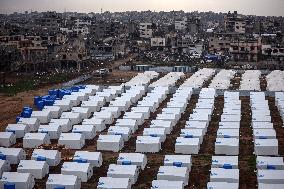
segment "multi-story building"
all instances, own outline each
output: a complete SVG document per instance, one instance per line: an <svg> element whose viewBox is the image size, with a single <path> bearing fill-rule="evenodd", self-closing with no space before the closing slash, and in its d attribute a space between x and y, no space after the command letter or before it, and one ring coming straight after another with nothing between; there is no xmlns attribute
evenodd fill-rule
<svg viewBox="0 0 284 189"><path fill-rule="evenodd" d="M227 32L245 33L246 31L246 20L243 16L238 14L237 11L234 11L234 13L228 12L230 13L226 14L224 18L225 30Z"/></svg>
<svg viewBox="0 0 284 189"><path fill-rule="evenodd" d="M261 53L261 46L262 48L261 42L261 38L247 38L245 39L239 39L236 41L234 41L231 43L230 52L233 61L244 61L255 62L259 61Z"/></svg>
<svg viewBox="0 0 284 189"><path fill-rule="evenodd" d="M154 37L156 38L151 38L151 47L165 47L166 43L166 42L165 38L159 37Z"/></svg>
<svg viewBox="0 0 284 189"><path fill-rule="evenodd" d="M187 18L182 18L184 19L175 20L175 24L174 22L175 26L175 30L186 30L187 28Z"/></svg>
<svg viewBox="0 0 284 189"><path fill-rule="evenodd" d="M152 29L153 24L151 23L140 23L139 28L140 37L142 38L146 38L149 39L153 37L153 27Z"/></svg>
<svg viewBox="0 0 284 189"><path fill-rule="evenodd" d="M230 47L232 39L234 35L232 34L218 33L214 33L213 35L208 38L208 48L210 52L229 52Z"/></svg>

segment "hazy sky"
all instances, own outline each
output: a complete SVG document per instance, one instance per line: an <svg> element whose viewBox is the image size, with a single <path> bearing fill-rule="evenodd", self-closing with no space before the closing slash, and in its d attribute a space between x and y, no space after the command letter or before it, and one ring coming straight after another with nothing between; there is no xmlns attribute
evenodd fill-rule
<svg viewBox="0 0 284 189"><path fill-rule="evenodd" d="M105 11L120 11L135 10L139 11L144 10L160 11L161 10L165 11L176 10L193 11L197 10L201 12L201 11L205 11L224 12L236 10L241 13L245 14L281 16L284 16L284 0L0 0L0 13L10 13L15 11L22 12L26 10L48 11L53 10L61 12L65 11L90 12L100 12L101 7Z"/></svg>

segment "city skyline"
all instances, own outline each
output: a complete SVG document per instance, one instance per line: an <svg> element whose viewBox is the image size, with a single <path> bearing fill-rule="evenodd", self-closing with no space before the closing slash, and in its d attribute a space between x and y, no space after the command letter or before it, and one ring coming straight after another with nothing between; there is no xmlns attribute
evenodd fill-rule
<svg viewBox="0 0 284 189"><path fill-rule="evenodd" d="M247 0L202 0L198 1L190 0L146 0L142 1L130 0L122 0L118 1L110 0L83 0L79 1L75 0L60 0L62 1L52 0L0 0L0 13L8 13L30 11L53 11L62 12L66 11L77 12L100 12L102 8L105 11L117 12L130 11L144 11L148 10L155 11L161 11L182 10L187 12L194 11L204 12L208 11L219 12L225 12L237 10L237 11L242 14L264 16L284 16L284 4L283 0Z"/></svg>

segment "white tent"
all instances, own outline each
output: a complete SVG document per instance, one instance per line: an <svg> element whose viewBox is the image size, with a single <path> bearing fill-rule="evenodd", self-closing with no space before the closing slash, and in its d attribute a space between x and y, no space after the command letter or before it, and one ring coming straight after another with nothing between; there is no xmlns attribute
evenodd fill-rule
<svg viewBox="0 0 284 189"><path fill-rule="evenodd" d="M138 152L147 153L145 152L154 153L159 152L161 148L161 141L160 137L143 136L138 136L136 142L136 152Z"/></svg>
<svg viewBox="0 0 284 189"><path fill-rule="evenodd" d="M23 139L23 148L35 148L40 146L44 144L44 145L49 144L51 144L49 135L45 133L26 133Z"/></svg>
<svg viewBox="0 0 284 189"><path fill-rule="evenodd" d="M256 161L256 168L259 169L263 169L280 170L284 170L284 166L283 157L277 157L261 156L257 156Z"/></svg>
<svg viewBox="0 0 284 189"><path fill-rule="evenodd" d="M100 132L104 130L106 128L105 121L103 119L99 119L95 118L96 119L84 119L82 123L82 125L93 125L96 129L96 131Z"/></svg>
<svg viewBox="0 0 284 189"><path fill-rule="evenodd" d="M131 186L129 178L120 178L104 177L100 177L99 180L98 184L97 189L110 189L108 188L115 189L131 189Z"/></svg>
<svg viewBox="0 0 284 189"><path fill-rule="evenodd" d="M77 133L61 133L60 138L59 136L58 144L61 145L65 145L66 148L73 149L81 149L85 144L85 138L83 134Z"/></svg>
<svg viewBox="0 0 284 189"><path fill-rule="evenodd" d="M30 173L33 177L37 179L41 179L45 177L49 172L49 165L44 161L26 160L21 160L18 166L17 171L19 173Z"/></svg>
<svg viewBox="0 0 284 189"><path fill-rule="evenodd" d="M60 118L61 119L69 119L71 123L71 125L80 124L78 123L82 122L83 119L82 118L80 115L80 113L67 112L63 112Z"/></svg>
<svg viewBox="0 0 284 189"><path fill-rule="evenodd" d="M2 178L0 180L0 188L8 188L12 187L16 189L33 189L35 184L34 177L29 173L25 173L9 172L5 172L2 174Z"/></svg>
<svg viewBox="0 0 284 189"><path fill-rule="evenodd" d="M239 183L239 169L231 169L215 168L211 168L210 179L211 182L222 182L235 183Z"/></svg>
<svg viewBox="0 0 284 189"><path fill-rule="evenodd" d="M25 134L29 132L29 127L27 125L23 124L8 124L8 126L6 128L6 132L13 132L16 136L16 138L23 138Z"/></svg>
<svg viewBox="0 0 284 189"><path fill-rule="evenodd" d="M99 111L102 106L104 103L105 102L101 102L101 103L98 101L84 101L81 103L81 107L84 108L88 108L92 113L95 112Z"/></svg>
<svg viewBox="0 0 284 189"><path fill-rule="evenodd" d="M145 136L160 137L162 143L163 142L166 140L166 129L164 128L144 128L143 135Z"/></svg>
<svg viewBox="0 0 284 189"><path fill-rule="evenodd" d="M125 113L123 117L123 119L132 119L137 120L137 124L140 125L142 125L144 121L145 118L144 117L143 113L126 112Z"/></svg>
<svg viewBox="0 0 284 189"><path fill-rule="evenodd" d="M273 129L273 123L265 122L252 122L251 124L253 129Z"/></svg>
<svg viewBox="0 0 284 189"><path fill-rule="evenodd" d="M135 184L138 178L139 173L139 169L138 169L137 165L122 165L110 164L108 170L107 175L108 177L119 178L129 178L130 180L131 185Z"/></svg>
<svg viewBox="0 0 284 189"><path fill-rule="evenodd" d="M38 119L36 118L20 118L18 122L18 124L23 124L28 126L29 127L29 131L37 131L40 125L40 123Z"/></svg>
<svg viewBox="0 0 284 189"><path fill-rule="evenodd" d="M160 166L157 176L157 180L161 180L176 181L183 181L183 185L186 186L188 185L189 175L189 171L187 167L183 167L169 166Z"/></svg>
<svg viewBox="0 0 284 189"><path fill-rule="evenodd" d="M198 154L200 146L200 142L199 138L189 138L179 137L176 139L175 148L175 153L186 154Z"/></svg>
<svg viewBox="0 0 284 189"><path fill-rule="evenodd" d="M239 183L235 183L221 182L208 182L207 184L207 188L210 189L222 189L226 188L231 189L239 189Z"/></svg>
<svg viewBox="0 0 284 189"><path fill-rule="evenodd" d="M132 107L131 110L131 112L142 113L144 113L145 119L149 119L151 111L150 112L150 107Z"/></svg>
<svg viewBox="0 0 284 189"><path fill-rule="evenodd" d="M69 132L72 128L71 121L68 119L51 119L50 123L48 124L51 125L57 125L61 126L62 132Z"/></svg>
<svg viewBox="0 0 284 189"><path fill-rule="evenodd" d="M185 127L185 129L202 129L203 136L204 134L205 136L206 131L207 133L207 129L208 125L207 122L197 121L187 121Z"/></svg>
<svg viewBox="0 0 284 189"><path fill-rule="evenodd" d="M147 162L147 156L145 154L137 153L120 153L118 158L117 160L117 164L122 165L136 165L143 170L145 169Z"/></svg>
<svg viewBox="0 0 284 189"><path fill-rule="evenodd" d="M240 122L219 122L219 129L240 129Z"/></svg>
<svg viewBox="0 0 284 189"><path fill-rule="evenodd" d="M93 173L93 169L90 163L86 163L70 162L64 162L61 169L61 174L66 175L74 175L78 177L82 182L86 182L92 177Z"/></svg>
<svg viewBox="0 0 284 189"><path fill-rule="evenodd" d="M79 133L83 134L85 139L89 139L89 140L94 138L96 135L96 128L92 125L74 125L72 131L74 133Z"/></svg>
<svg viewBox="0 0 284 189"><path fill-rule="evenodd" d="M63 187L67 189L68 188L76 189L80 189L81 187L81 180L76 176L72 175L54 174L49 174L49 176L46 183L46 189L53 189L57 187Z"/></svg>
<svg viewBox="0 0 284 189"><path fill-rule="evenodd" d="M0 177L2 177L3 172L10 172L11 168L9 162L6 160L0 160Z"/></svg>
<svg viewBox="0 0 284 189"><path fill-rule="evenodd" d="M232 114L223 114L221 117L221 122L240 122L241 120L241 119L240 115Z"/></svg>
<svg viewBox="0 0 284 189"><path fill-rule="evenodd" d="M97 141L97 150L108 151L118 152L119 151L123 148L124 145L123 138L121 135L99 135L99 137Z"/></svg>
<svg viewBox="0 0 284 189"><path fill-rule="evenodd" d="M50 112L50 117L53 119L59 118L61 115L63 111L62 110L59 106L45 106L42 111L45 111Z"/></svg>
<svg viewBox="0 0 284 189"><path fill-rule="evenodd" d="M9 147L15 144L16 142L16 135L12 132L0 132L0 146L3 147Z"/></svg>
<svg viewBox="0 0 284 189"><path fill-rule="evenodd" d="M215 154L224 155L238 155L239 153L239 139L233 138L216 138L215 147Z"/></svg>
<svg viewBox="0 0 284 189"><path fill-rule="evenodd" d="M191 171L192 162L191 157L191 155L165 155L164 161L164 165L167 166L185 167L187 167L189 172Z"/></svg>
<svg viewBox="0 0 284 189"><path fill-rule="evenodd" d="M239 129L218 129L217 132L217 137L220 138L235 138L239 139L239 134L240 136L239 131Z"/></svg>
<svg viewBox="0 0 284 189"><path fill-rule="evenodd" d="M156 118L156 120L157 120L172 121L174 125L177 123L178 119L178 115L172 114L158 114Z"/></svg>
<svg viewBox="0 0 284 189"><path fill-rule="evenodd" d="M134 133L138 128L137 120L133 119L117 119L115 125L116 126L123 127L127 127L131 129L131 133Z"/></svg>
<svg viewBox="0 0 284 189"><path fill-rule="evenodd" d="M200 145L203 141L203 132L205 132L201 129L182 129L181 132L180 136L186 138L199 138L200 142Z"/></svg>
<svg viewBox="0 0 284 189"><path fill-rule="evenodd" d="M108 111L101 111L99 112L94 112L93 117L91 118L96 119L103 119L106 125L107 124L112 124L114 121L114 116L112 112Z"/></svg>
<svg viewBox="0 0 284 189"><path fill-rule="evenodd" d="M86 92L77 91L79 92L72 92L71 95L65 95L64 98L66 96L68 99L68 96L75 96L79 97L79 101L82 102L80 101L87 100L89 96Z"/></svg>
<svg viewBox="0 0 284 189"><path fill-rule="evenodd" d="M276 139L276 131L273 129L253 129L254 140L255 139Z"/></svg>
<svg viewBox="0 0 284 189"><path fill-rule="evenodd" d="M196 108L191 112L194 114L198 114L199 113L200 115L201 112L207 115L211 116L213 112L214 111L210 108L206 109L208 108L204 109L206 108L202 108L198 109L200 108Z"/></svg>
<svg viewBox="0 0 284 189"><path fill-rule="evenodd" d="M155 189L183 189L184 187L183 181L177 181L161 180L153 180L152 183L152 188Z"/></svg>
<svg viewBox="0 0 284 189"><path fill-rule="evenodd" d="M95 91L92 89L86 88L84 89L79 89L79 91L77 92L84 94L88 97L95 94Z"/></svg>
<svg viewBox="0 0 284 189"><path fill-rule="evenodd" d="M111 101L109 105L110 108L114 108L114 107L119 109L119 112L128 110L131 105L131 101L122 100L120 99L116 99L115 101Z"/></svg>
<svg viewBox="0 0 284 189"><path fill-rule="evenodd" d="M66 95L61 99L64 100L72 102L71 103L71 107L78 106L80 103L80 97L76 95L71 95L73 94L69 95Z"/></svg>
<svg viewBox="0 0 284 189"><path fill-rule="evenodd" d="M128 141L131 135L131 129L128 127L110 126L112 127L109 127L108 132L107 134L110 135L120 135L122 136L124 141Z"/></svg>
<svg viewBox="0 0 284 189"><path fill-rule="evenodd" d="M31 118L37 118L41 124L44 124L49 123L52 117L51 116L51 112L49 111L33 111L31 115Z"/></svg>
<svg viewBox="0 0 284 189"><path fill-rule="evenodd" d="M101 112L109 112L112 116L114 118L118 118L121 114L122 110L123 111L121 107L112 107L108 106L110 107L103 107L101 108Z"/></svg>
<svg viewBox="0 0 284 189"><path fill-rule="evenodd" d="M51 140L52 139L58 139L61 133L62 133L62 129L60 125L56 124L51 124L49 125L40 125L39 129L38 130L39 133L45 133L49 134Z"/></svg>
<svg viewBox="0 0 284 189"><path fill-rule="evenodd" d="M49 166L57 166L61 161L61 152L60 152L57 150L50 150L38 149L34 149L34 150L31 157L32 160L42 161L46 161Z"/></svg>
<svg viewBox="0 0 284 189"><path fill-rule="evenodd" d="M143 101L139 101L137 104L137 107L149 107L151 112L157 111L156 110L159 105L159 103L155 101L151 101L141 100Z"/></svg>
<svg viewBox="0 0 284 189"><path fill-rule="evenodd" d="M166 134L170 134L173 128L174 123L172 121L160 120L152 120L151 123L150 128L165 128L166 130Z"/></svg>
<svg viewBox="0 0 284 189"><path fill-rule="evenodd" d="M101 166L103 161L102 157L102 153L101 152L97 152L81 151L76 151L73 158L73 161L82 162L82 161L86 161L91 164L92 167L99 167Z"/></svg>
<svg viewBox="0 0 284 189"><path fill-rule="evenodd" d="M270 184L262 183L258 183L258 189L283 189L284 188L284 184Z"/></svg>
<svg viewBox="0 0 284 189"><path fill-rule="evenodd" d="M255 139L254 142L255 154L258 155L278 155L278 140L276 139Z"/></svg>
<svg viewBox="0 0 284 189"><path fill-rule="evenodd" d="M276 184L284 184L284 170L258 170L257 173L257 177L258 183Z"/></svg>
<svg viewBox="0 0 284 189"><path fill-rule="evenodd" d="M75 113L79 113L82 119L89 119L87 118L91 117L91 115L92 113L90 108L80 107L73 107L71 111L71 112Z"/></svg>
<svg viewBox="0 0 284 189"><path fill-rule="evenodd" d="M24 150L21 148L6 148L0 147L0 155L2 158L6 158L6 159L9 163L15 165L13 164L17 164L21 161L19 160L23 160L26 159L26 155Z"/></svg>
<svg viewBox="0 0 284 189"><path fill-rule="evenodd" d="M212 168L216 168L233 169L238 169L238 156L212 156L212 162L211 166Z"/></svg>
<svg viewBox="0 0 284 189"><path fill-rule="evenodd" d="M167 103L167 108L177 108L183 113L185 110L187 106L187 103L181 102L180 102L171 101Z"/></svg>
<svg viewBox="0 0 284 189"><path fill-rule="evenodd" d="M63 112L70 111L73 106L72 102L69 100L63 99L61 100L55 100L54 105L55 106L56 106L60 107Z"/></svg>

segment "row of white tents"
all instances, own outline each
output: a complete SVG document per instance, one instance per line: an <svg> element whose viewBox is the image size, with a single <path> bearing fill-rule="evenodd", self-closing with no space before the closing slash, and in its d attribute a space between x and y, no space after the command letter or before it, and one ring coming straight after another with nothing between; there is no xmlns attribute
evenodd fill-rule
<svg viewBox="0 0 284 189"><path fill-rule="evenodd" d="M271 114L268 103L268 100L265 99L265 93L263 92L251 92L250 95L250 103L252 114L252 124L254 140L255 154L258 155L278 155L278 141L276 137L276 132L273 127L272 119L271 118ZM262 127L257 126L262 124Z"/></svg>
<svg viewBox="0 0 284 189"><path fill-rule="evenodd" d="M261 90L260 86L260 82L261 72L260 70L246 70L244 74L242 76L241 84L239 89L242 90L256 91L260 91Z"/></svg>
<svg viewBox="0 0 284 189"><path fill-rule="evenodd" d="M222 90L229 89L229 88L231 85L231 79L233 79L236 73L236 71L230 70L221 70L213 79L209 86L209 88L220 89Z"/></svg>
<svg viewBox="0 0 284 189"><path fill-rule="evenodd" d="M275 70L270 73L270 74L266 76L267 86L267 90L270 91L284 91L284 71L276 70Z"/></svg>
<svg viewBox="0 0 284 189"><path fill-rule="evenodd" d="M128 89L124 96L117 97L114 101L111 102L109 107L106 108L110 108L114 109L113 113L115 114L118 113L118 115L115 115L111 121L107 124L113 124L115 118L117 118L122 114L120 113L125 112L124 117L128 117L129 119L128 123L127 125L127 121L125 126L118 126L110 127L109 126L107 135L105 135L101 134L98 139L97 144L97 150L115 151L116 152L120 150L124 147L124 141L127 141L131 134L135 131L134 129L143 122L145 118L139 113L135 113L129 114L129 112L126 112L132 105L137 103L140 98L146 93L146 87L144 86L134 87L135 88L134 90L132 86L129 90ZM130 128L130 124L131 120L136 120L134 123L134 127ZM128 127L126 126L129 125Z"/></svg>
<svg viewBox="0 0 284 189"><path fill-rule="evenodd" d="M207 128L211 119L211 116L213 112L214 108L214 101L216 94L216 93L215 89L214 89L205 88L201 90L198 101L195 108L186 123L185 129L182 129L181 132L180 136L176 139L175 148L175 153L184 154L198 154L201 145L203 141L203 137L207 131Z"/></svg>
<svg viewBox="0 0 284 189"><path fill-rule="evenodd" d="M162 109L162 112L156 116L156 117L151 123L149 128L144 128L143 136L138 136L136 142L136 152L149 152L153 153L161 151L161 143L165 142L167 134L170 134L174 127L177 123L183 113L184 113L192 93L192 89L187 87L182 87L177 89L173 96L167 104L167 107Z"/></svg>
<svg viewBox="0 0 284 189"><path fill-rule="evenodd" d="M260 156L257 156L256 161L257 174L258 186L259 189L280 189L284 188L284 166L283 157Z"/></svg>
<svg viewBox="0 0 284 189"><path fill-rule="evenodd" d="M276 92L275 95L275 104L277 107L281 117L282 117L283 123L284 121L284 92Z"/></svg>
<svg viewBox="0 0 284 189"><path fill-rule="evenodd" d="M283 161L283 157L275 157L278 156L278 141L276 137L276 132L273 127L273 124L271 118L271 113L269 109L268 100L265 99L265 92L250 92L250 102L252 113L252 123L254 140L255 152L257 156L256 162L257 172L258 188L262 189L275 188L284 188L284 172L283 168L284 164Z"/></svg>
<svg viewBox="0 0 284 189"><path fill-rule="evenodd" d="M238 156L212 156L212 160L210 174L210 182L207 183L207 188L217 189L219 188L223 188L238 189L239 187L239 177L238 160Z"/></svg>
<svg viewBox="0 0 284 189"><path fill-rule="evenodd" d="M154 71L146 71L142 73L138 73L138 75L134 77L129 81L124 84L126 87L139 86L148 86L150 84L151 80L157 78L159 75L160 74Z"/></svg>
<svg viewBox="0 0 284 189"><path fill-rule="evenodd" d="M208 68L204 68L196 72L181 85L181 87L185 87L198 88L202 88L203 85L205 81L209 80L216 72L216 70L214 69Z"/></svg>
<svg viewBox="0 0 284 189"><path fill-rule="evenodd" d="M99 180L98 187L96 187L100 189L117 188L121 188L130 189L133 184L135 184L141 171L144 170L147 164L147 156L143 154L137 153L120 153L118 158L117 160L117 164L110 164L108 168L107 175L107 177L100 177Z"/></svg>
<svg viewBox="0 0 284 189"><path fill-rule="evenodd" d="M191 156L189 155L165 155L163 166L160 166L157 175L157 180L153 180L152 183L152 188L156 188L161 189L165 188L170 189L182 189L186 186L188 185L189 180L189 176L191 169L192 163Z"/></svg>
<svg viewBox="0 0 284 189"><path fill-rule="evenodd" d="M171 82L175 82L183 76L180 74L176 74L170 73L156 81L156 83L162 83L166 82L168 84L165 86L157 86L149 90L152 92L147 93L147 96L143 97L143 99L139 101L135 101L136 106L132 107L129 111L125 112L122 118L116 121L115 126L111 126L108 130L108 135L100 135L97 144L97 150L114 151L118 151L122 149L124 145L124 141L127 141L136 130L144 123L146 119L149 119L151 112L155 112L159 106L166 98L169 93L169 87L174 84ZM139 149L142 148L141 151L142 152L144 148L148 148L142 143L138 146L136 151L140 153ZM161 147L159 142L157 145L154 141L154 148L159 151ZM149 136L149 140L146 140L151 143L154 139L159 139ZM168 83L166 81L170 78L172 78L172 81ZM125 111L129 108L128 107Z"/></svg>
<svg viewBox="0 0 284 189"><path fill-rule="evenodd" d="M223 112L221 116L221 122L219 122L219 127L217 131L217 137L215 143L215 156L212 156L212 161L210 173L210 182L207 183L207 188L226 188L239 189L239 172L238 165L239 143L239 133L241 117L241 103L238 92L227 92L227 90L224 94L224 105Z"/></svg>
<svg viewBox="0 0 284 189"><path fill-rule="evenodd" d="M219 122L219 127L217 131L217 136L215 144L215 154L224 155L238 155L239 153L239 130L241 118L241 102L239 99L239 93L237 92L227 92L227 90L224 94L224 105L223 112L221 116L221 122Z"/></svg>
<svg viewBox="0 0 284 189"><path fill-rule="evenodd" d="M174 87L176 82L180 79L185 77L185 74L182 72L171 72L169 73L165 76L158 80L150 84L149 87L150 89L153 88L160 86L164 87L168 87L170 88Z"/></svg>

